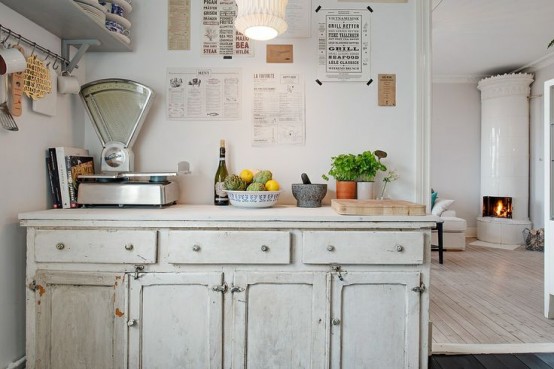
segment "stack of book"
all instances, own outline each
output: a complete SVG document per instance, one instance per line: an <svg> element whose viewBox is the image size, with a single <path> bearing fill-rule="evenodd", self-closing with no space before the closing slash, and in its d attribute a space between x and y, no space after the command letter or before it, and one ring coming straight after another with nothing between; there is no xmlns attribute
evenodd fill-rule
<svg viewBox="0 0 554 369"><path fill-rule="evenodd" d="M50 184L52 203L52 208L74 208L78 207L77 199L78 183L78 176L84 174L94 174L94 160L86 149L73 147L54 147L48 149L46 161Z"/></svg>

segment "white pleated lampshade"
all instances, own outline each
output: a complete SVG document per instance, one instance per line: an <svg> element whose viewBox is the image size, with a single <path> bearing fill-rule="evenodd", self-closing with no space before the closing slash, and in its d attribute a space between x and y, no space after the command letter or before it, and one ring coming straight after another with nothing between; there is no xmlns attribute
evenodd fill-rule
<svg viewBox="0 0 554 369"><path fill-rule="evenodd" d="M235 23L235 28L249 38L256 40L268 40L273 38L286 31L288 26L285 19L286 7L289 0L236 0L238 8L238 14Z"/></svg>

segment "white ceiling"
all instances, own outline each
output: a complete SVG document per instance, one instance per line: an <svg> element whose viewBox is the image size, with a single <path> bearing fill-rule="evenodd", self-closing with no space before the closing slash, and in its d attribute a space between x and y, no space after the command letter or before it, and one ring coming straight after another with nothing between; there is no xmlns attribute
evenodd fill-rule
<svg viewBox="0 0 554 369"><path fill-rule="evenodd" d="M432 66L434 79L475 78L516 71L522 67L533 63L554 61L554 47L547 49L547 45L554 37L554 0L433 0L432 26L433 50Z"/></svg>

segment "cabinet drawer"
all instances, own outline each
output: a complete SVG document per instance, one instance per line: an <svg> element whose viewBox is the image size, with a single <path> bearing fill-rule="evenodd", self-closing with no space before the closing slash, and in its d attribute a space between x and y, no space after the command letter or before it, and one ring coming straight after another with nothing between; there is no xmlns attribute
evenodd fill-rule
<svg viewBox="0 0 554 369"><path fill-rule="evenodd" d="M387 232L383 231L377 232L339 232L323 231L321 232L304 232L303 239L303 262L307 264L328 264L332 263L343 264L423 264L424 244L423 232Z"/></svg>
<svg viewBox="0 0 554 369"><path fill-rule="evenodd" d="M168 237L168 262L175 264L290 264L290 232L278 231L170 231Z"/></svg>
<svg viewBox="0 0 554 369"><path fill-rule="evenodd" d="M155 263L157 259L157 232L152 230L37 230L35 237L35 262L102 263L121 263L144 264Z"/></svg>

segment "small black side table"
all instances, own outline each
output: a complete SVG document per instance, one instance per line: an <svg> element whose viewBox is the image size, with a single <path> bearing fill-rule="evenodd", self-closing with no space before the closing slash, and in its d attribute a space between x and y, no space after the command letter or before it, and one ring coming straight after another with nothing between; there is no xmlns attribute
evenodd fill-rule
<svg viewBox="0 0 554 369"><path fill-rule="evenodd" d="M443 243L443 220L438 220L434 229L433 227L433 230L437 230L438 245L431 245L432 247L431 249L434 251L438 250L439 254L439 264L443 264L443 254L444 250Z"/></svg>

